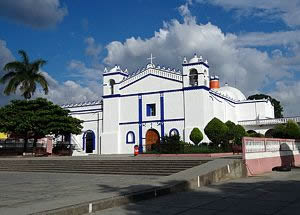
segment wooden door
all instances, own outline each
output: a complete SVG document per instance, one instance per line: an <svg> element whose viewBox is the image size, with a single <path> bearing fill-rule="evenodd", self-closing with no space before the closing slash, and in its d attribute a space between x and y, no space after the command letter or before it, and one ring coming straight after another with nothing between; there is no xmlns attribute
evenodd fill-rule
<svg viewBox="0 0 300 215"><path fill-rule="evenodd" d="M149 150L151 149L151 145L154 144L159 143L160 137L159 139L159 135L157 131L153 129L151 129L147 131L146 136L146 149Z"/></svg>

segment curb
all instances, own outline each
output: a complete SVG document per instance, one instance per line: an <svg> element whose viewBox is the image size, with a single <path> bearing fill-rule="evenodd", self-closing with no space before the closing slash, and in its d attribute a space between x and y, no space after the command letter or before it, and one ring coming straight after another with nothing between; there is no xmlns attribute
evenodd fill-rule
<svg viewBox="0 0 300 215"><path fill-rule="evenodd" d="M127 204L149 199L152 199L169 194L178 192L187 191L199 187L206 186L210 184L230 179L245 177L247 172L244 164L242 160L236 160L218 169L211 171L207 173L193 178L189 180L182 180L172 184L144 190L136 192L118 196L108 198L95 201L78 204L64 207L52 210L43 211L41 212L31 214L33 215L79 215L86 214L110 208L115 207L121 206Z"/></svg>

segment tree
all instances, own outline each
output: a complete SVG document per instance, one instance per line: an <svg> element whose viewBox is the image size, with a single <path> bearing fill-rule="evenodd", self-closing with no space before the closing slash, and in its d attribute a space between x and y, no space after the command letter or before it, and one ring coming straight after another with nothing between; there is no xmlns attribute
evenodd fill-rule
<svg viewBox="0 0 300 215"><path fill-rule="evenodd" d="M242 139L245 135L246 137L246 132L244 128L240 125L235 125L234 130L234 143L238 145L242 145Z"/></svg>
<svg viewBox="0 0 300 215"><path fill-rule="evenodd" d="M295 122L291 120L288 120L287 124L285 125L285 129L286 137L292 139L299 139L300 137L300 129L299 125Z"/></svg>
<svg viewBox="0 0 300 215"><path fill-rule="evenodd" d="M9 104L5 106L0 108L0 132L4 132L6 133L13 134L16 136L25 140L24 150L26 150L28 139L34 139L34 146L36 146L37 139L42 138L48 135L54 134L55 135L80 134L82 127L81 125L82 121L78 119L74 118L69 115L70 111L62 108L43 98L38 98L34 100L14 100Z"/></svg>
<svg viewBox="0 0 300 215"><path fill-rule="evenodd" d="M264 99L268 99L272 102L271 103L274 107L274 112L275 118L282 118L283 116L283 108L280 103L281 102L277 100L268 95L262 94L254 94L256 95L252 95L248 97L248 100L255 100Z"/></svg>
<svg viewBox="0 0 300 215"><path fill-rule="evenodd" d="M226 141L226 135L228 132L228 128L222 121L217 118L213 118L206 126L204 130L204 131L206 135L210 140L213 144L217 145L218 144L224 144Z"/></svg>
<svg viewBox="0 0 300 215"><path fill-rule="evenodd" d="M228 141L233 140L234 140L235 136L235 125L236 127L235 123L231 122L233 121L228 120L225 124L228 128L228 133L227 131L226 137Z"/></svg>
<svg viewBox="0 0 300 215"><path fill-rule="evenodd" d="M30 99L35 92L36 91L37 83L41 85L45 94L48 94L48 83L44 75L40 71L41 67L46 64L46 61L42 59L39 59L32 62L29 61L29 58L26 52L22 50L18 52L22 59L22 61L14 61L6 64L3 69L7 73L0 78L0 83L7 84L4 90L4 94L9 95L13 92L15 94L17 89L21 90L22 96L26 99Z"/></svg>
<svg viewBox="0 0 300 215"><path fill-rule="evenodd" d="M190 136L190 140L196 145L198 145L203 139L203 135L199 128L193 128L193 130L191 132Z"/></svg>
<svg viewBox="0 0 300 215"><path fill-rule="evenodd" d="M286 136L285 125L281 124L277 125L276 125L273 130L273 137L276 138L286 138Z"/></svg>

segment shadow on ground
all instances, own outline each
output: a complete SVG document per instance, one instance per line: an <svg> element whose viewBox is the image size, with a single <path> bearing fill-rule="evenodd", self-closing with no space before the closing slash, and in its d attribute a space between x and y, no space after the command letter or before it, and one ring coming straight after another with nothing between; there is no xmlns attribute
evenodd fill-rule
<svg viewBox="0 0 300 215"><path fill-rule="evenodd" d="M135 215L162 214L167 215L172 214L180 214L184 215L197 214L205 215L210 214L240 214L244 215L251 214L276 214L280 215L287 214L298 214L300 211L300 169L293 169L292 172L274 172L263 176L238 179L192 190L188 192L180 192L173 194L160 196L156 198L129 204L120 207L112 208L97 212L95 214L107 215L112 214L116 215L120 214ZM121 196L130 193L146 187L137 185L123 188L118 191ZM105 186L100 186L101 193L106 190L108 192L115 191L115 187ZM167 186L180 181L171 181L166 184ZM154 188L153 186L148 186L149 189Z"/></svg>

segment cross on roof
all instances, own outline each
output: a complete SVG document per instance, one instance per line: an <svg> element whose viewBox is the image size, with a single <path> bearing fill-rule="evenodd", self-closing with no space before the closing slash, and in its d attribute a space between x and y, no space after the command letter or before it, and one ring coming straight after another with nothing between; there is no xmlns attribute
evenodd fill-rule
<svg viewBox="0 0 300 215"><path fill-rule="evenodd" d="M153 59L157 58L155 56L154 58L151 52L151 57L146 59L150 60L150 63L153 64Z"/></svg>

